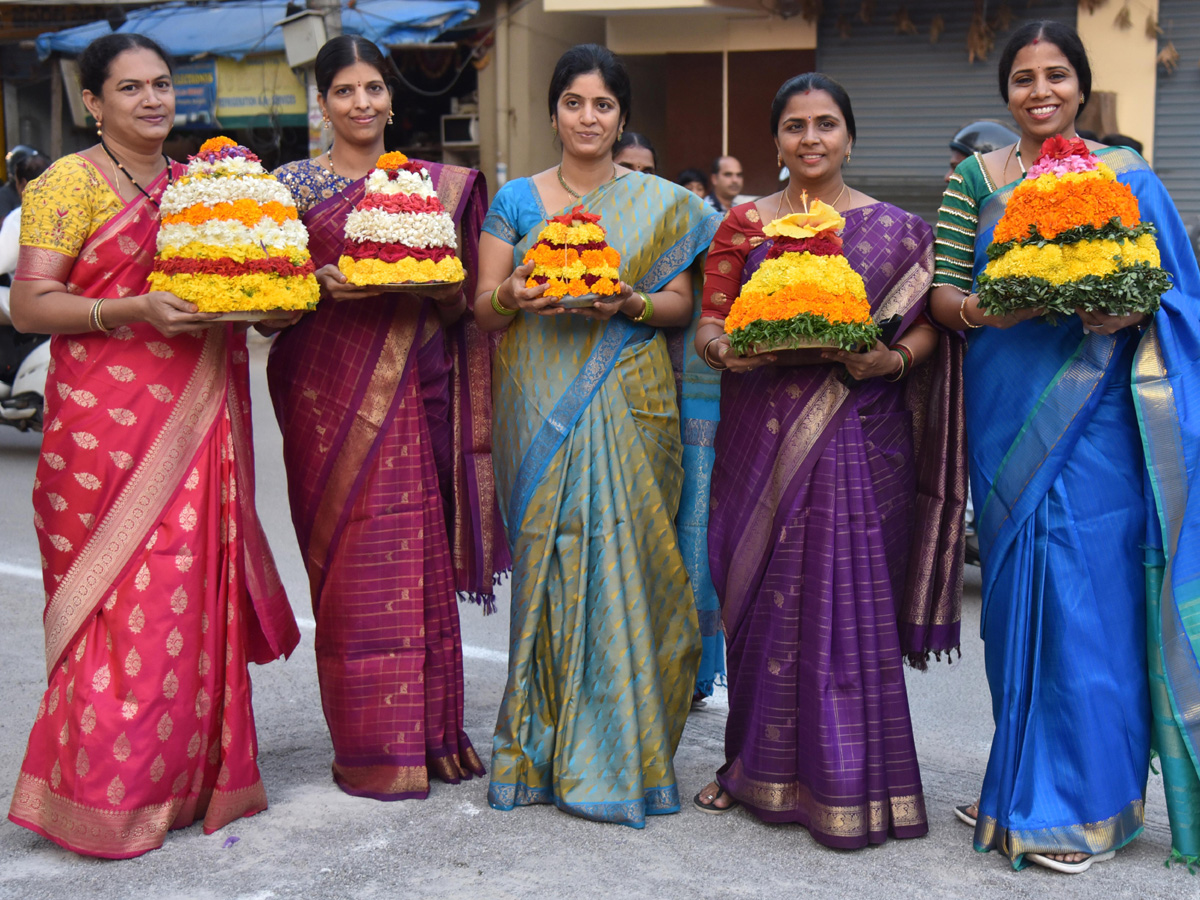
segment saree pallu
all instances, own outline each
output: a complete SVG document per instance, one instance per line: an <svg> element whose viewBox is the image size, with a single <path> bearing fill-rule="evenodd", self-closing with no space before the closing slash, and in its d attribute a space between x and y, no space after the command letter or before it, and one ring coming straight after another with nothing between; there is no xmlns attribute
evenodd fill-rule
<svg viewBox="0 0 1200 900"><path fill-rule="evenodd" d="M715 685L725 685L725 644L721 628L719 602L709 571L707 536L711 478L715 456L714 443L720 411L720 373L705 364L695 351L695 333L699 324L702 272L697 272L695 309L692 323L686 330L682 348L682 393L680 409L684 481L676 524L680 547L695 597L702 647L694 694L703 697L712 696Z"/></svg>
<svg viewBox="0 0 1200 900"><path fill-rule="evenodd" d="M768 367L723 377L709 525L710 562L728 642L729 716L719 784L763 821L801 823L823 845L845 849L923 835L929 830L903 676L905 653L923 663L926 653L948 651L956 645L961 583L963 477L958 462L962 438L954 393L959 362L957 342L944 334L937 353L899 385L876 379L848 388L838 365ZM863 276L876 321L901 316L900 336L923 314L934 265L928 225L884 203L847 211L843 239L849 264ZM718 313L766 256L771 242L763 240L757 210L736 209L709 253L706 308Z"/></svg>
<svg viewBox="0 0 1200 900"><path fill-rule="evenodd" d="M463 727L463 664L456 592L490 606L494 574L509 566L496 507L490 459L490 345L469 317L444 330L430 299L391 294L336 304L327 300L276 339L268 366L269 387L282 432L293 522L308 573L316 626L316 655L322 703L334 747L333 776L344 792L385 800L427 797L431 775L451 784L485 771ZM425 163L444 206L462 229L460 255L468 272L467 295L472 297L477 245L485 198L483 179L473 170ZM315 265L335 264L343 246L346 215L363 196L364 179L304 213Z"/></svg>
<svg viewBox="0 0 1200 900"><path fill-rule="evenodd" d="M170 339L141 322L102 334L56 335L47 385L45 433L32 496L48 599L45 620L48 679L11 804L9 818L75 852L113 858L133 857L162 845L166 830L203 820L206 834L267 807L259 770L247 661L263 662L291 652L299 634L255 513L247 356L243 335L227 324ZM33 250L25 278L58 277L71 292L90 297L115 297L144 292L152 263L159 214L141 197L91 235L69 271L53 276L42 267L68 257Z"/></svg>
<svg viewBox="0 0 1200 900"><path fill-rule="evenodd" d="M1019 868L1026 852L1096 854L1120 847L1140 834L1151 741L1161 752L1175 851L1195 856L1200 795L1196 782L1198 595L1195 511L1188 503L1188 473L1197 465L1196 425L1182 398L1197 391L1196 362L1200 349L1195 313L1200 295L1195 259L1170 198L1142 159L1126 149L1098 153L1137 196L1143 220L1156 224L1162 263L1175 282L1143 336L1131 328L1110 337L1081 332L1074 318L1055 326L1037 319L1006 330L972 332L965 375L974 495L984 499L978 521L984 580L982 626L996 729L981 797L976 849L1000 849ZM976 241L975 274L986 264L986 248L1014 185L995 190L989 183Z"/></svg>
<svg viewBox="0 0 1200 900"><path fill-rule="evenodd" d="M672 760L689 711L700 651L695 605L674 527L682 480L679 419L670 364L662 335L618 315L604 323L573 316L520 315L504 332L494 368L496 474L514 560L508 679L494 737L489 803L498 810L545 802L582 817L643 828L646 816L679 811L680 802ZM610 244L622 254L622 279L644 291L657 291L693 261L710 241L718 219L693 195L655 177L631 173L583 197L586 210L601 214ZM507 183L495 199L484 229L513 246L516 266L548 217L529 178Z"/></svg>

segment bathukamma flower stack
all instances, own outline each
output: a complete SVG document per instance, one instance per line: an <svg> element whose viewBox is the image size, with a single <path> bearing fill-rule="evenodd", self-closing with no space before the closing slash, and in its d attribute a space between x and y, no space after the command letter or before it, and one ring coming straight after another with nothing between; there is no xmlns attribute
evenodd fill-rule
<svg viewBox="0 0 1200 900"><path fill-rule="evenodd" d="M205 141L197 155L190 158L186 173L166 188L160 202L162 221L157 240L157 255L150 281L150 289L170 292L197 305L202 312L266 311L314 308L320 295L309 253L307 230L299 219L289 189L264 170L254 153L224 136Z"/></svg>
<svg viewBox="0 0 1200 900"><path fill-rule="evenodd" d="M338 266L352 284L367 285L462 282L465 277L464 269L455 252L457 244L453 219L441 204L427 170L401 153L392 151L381 156L367 178L365 196L347 217L345 228L346 242Z"/></svg>
<svg viewBox="0 0 1200 900"><path fill-rule="evenodd" d="M809 203L804 195L805 211L775 219L764 228L764 233L774 240L766 258L743 287L724 323L732 348L741 356L781 349L827 347L854 350L873 345L881 332L872 318L863 278L851 268L842 251L841 231L846 221L834 208L818 200Z"/></svg>
<svg viewBox="0 0 1200 900"><path fill-rule="evenodd" d="M1117 181L1113 171L1090 152L1082 139L1066 140L1060 135L1045 141L1040 157L1013 191L986 251L990 261L978 279L979 306L990 314L1004 314L1022 308L1044 308L1049 315L1072 315L1077 308L1119 315L1156 312L1162 295L1170 286L1170 278L1161 267L1153 226L1140 220L1139 206L1129 187Z"/></svg>
<svg viewBox="0 0 1200 900"><path fill-rule="evenodd" d="M610 296L618 292L620 254L607 243L605 229L600 224L601 215L585 212L581 205L567 213L550 219L538 236L538 241L524 254L523 263L534 262L534 269L525 283L530 288L543 284L547 285L544 296L554 297L595 295Z"/></svg>

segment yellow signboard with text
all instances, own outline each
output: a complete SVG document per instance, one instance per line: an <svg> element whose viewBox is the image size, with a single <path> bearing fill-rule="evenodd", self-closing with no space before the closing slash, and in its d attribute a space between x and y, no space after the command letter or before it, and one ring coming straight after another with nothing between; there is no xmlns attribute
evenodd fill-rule
<svg viewBox="0 0 1200 900"><path fill-rule="evenodd" d="M222 128L259 127L274 124L286 126L305 126L307 122L306 90L288 65L283 54L245 59L238 61L222 57L216 60L216 118Z"/></svg>

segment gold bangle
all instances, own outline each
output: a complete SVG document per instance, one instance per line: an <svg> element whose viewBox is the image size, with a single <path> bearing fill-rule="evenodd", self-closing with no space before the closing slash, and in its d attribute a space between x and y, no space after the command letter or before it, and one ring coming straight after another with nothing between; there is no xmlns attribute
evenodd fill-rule
<svg viewBox="0 0 1200 900"><path fill-rule="evenodd" d="M496 286L491 295L491 305L494 311L498 314L505 317L515 316L520 310L518 309L511 309L502 305L498 299L498 293L500 289L500 285Z"/></svg>
<svg viewBox="0 0 1200 900"><path fill-rule="evenodd" d="M101 307L105 298L99 298L92 305L89 315L89 326L90 330L108 334L111 330L104 325L101 315Z"/></svg>
<svg viewBox="0 0 1200 900"><path fill-rule="evenodd" d="M965 311L965 306L970 294L965 294L960 304L960 317L966 326L971 329L983 327L982 324L972 324L967 318Z"/></svg>
<svg viewBox="0 0 1200 900"><path fill-rule="evenodd" d="M701 354L703 362L710 368L717 371L723 371L727 369L728 365L715 365L710 361L709 354L709 347L724 335L720 334L710 339L705 345Z"/></svg>
<svg viewBox="0 0 1200 900"><path fill-rule="evenodd" d="M644 307L641 313L637 316L632 318L633 323L644 323L653 315L654 309L654 305L648 294L638 290L637 294L643 299Z"/></svg>
<svg viewBox="0 0 1200 900"><path fill-rule="evenodd" d="M901 365L899 371L893 376L884 378L885 381L894 383L903 379L907 372L907 359L902 351L901 351L892 346L891 351L898 354L901 360Z"/></svg>

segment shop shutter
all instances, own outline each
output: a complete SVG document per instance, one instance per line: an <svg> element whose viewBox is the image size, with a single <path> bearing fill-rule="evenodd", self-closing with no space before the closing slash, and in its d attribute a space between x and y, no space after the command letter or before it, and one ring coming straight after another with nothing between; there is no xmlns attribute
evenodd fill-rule
<svg viewBox="0 0 1200 900"><path fill-rule="evenodd" d="M855 18L860 4L843 2L828 3L819 25L817 55L818 69L839 81L848 90L854 107L859 141L845 174L848 183L882 200L889 201L932 222L936 215L949 158L948 140L963 126L979 119L993 119L1013 128L1012 121L999 94L997 68L999 54L1012 29L1031 19L1055 19L1075 25L1078 5L1067 0L1045 0L1029 11L1024 3L1015 4L1012 26L996 35L996 44L988 59L969 64L965 39L974 5L956 0L931 0L917 4L877 2L870 26ZM897 34L894 15L900 6L907 6L919 35ZM939 14L946 26L937 43L930 42L930 23ZM850 36L843 39L838 25L840 14L849 20Z"/></svg>
<svg viewBox="0 0 1200 900"><path fill-rule="evenodd" d="M1180 56L1178 67L1171 75L1159 66L1156 95L1155 142L1153 157L1154 169L1163 181L1181 214L1191 225L1200 215L1200 4L1194 0L1160 0L1159 23L1166 33L1160 43L1172 42Z"/></svg>

